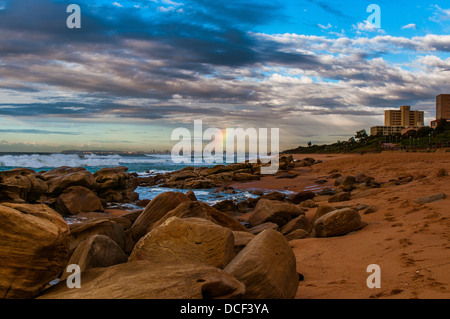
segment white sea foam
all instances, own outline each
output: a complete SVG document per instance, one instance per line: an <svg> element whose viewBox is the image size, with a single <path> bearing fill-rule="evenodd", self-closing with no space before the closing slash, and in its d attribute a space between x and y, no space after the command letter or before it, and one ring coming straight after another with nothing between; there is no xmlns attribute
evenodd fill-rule
<svg viewBox="0 0 450 319"><path fill-rule="evenodd" d="M164 155L157 155L150 157L136 156L136 157L116 155L100 155L90 154L82 156L75 154L22 154L20 155L4 155L0 156L0 167L18 167L41 168L58 167L62 166L79 167L81 166L86 167L118 166L128 164L156 164L161 163L171 165L170 156Z"/></svg>

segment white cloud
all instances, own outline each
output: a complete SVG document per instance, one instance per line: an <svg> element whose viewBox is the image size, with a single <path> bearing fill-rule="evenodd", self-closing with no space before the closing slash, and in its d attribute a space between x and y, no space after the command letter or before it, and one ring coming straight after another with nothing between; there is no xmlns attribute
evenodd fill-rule
<svg viewBox="0 0 450 319"><path fill-rule="evenodd" d="M417 28L416 24L412 23L411 23L409 24L408 24L402 27L401 29L412 29L416 30Z"/></svg>
<svg viewBox="0 0 450 319"><path fill-rule="evenodd" d="M369 22L369 21L366 20L362 22L358 22L357 25L353 25L353 29L355 29L357 33L358 34L362 34L362 32L376 32L385 34L386 32L380 28L379 28L374 24Z"/></svg>
<svg viewBox="0 0 450 319"><path fill-rule="evenodd" d="M450 9L443 9L441 8L437 5L433 5L431 6L435 9L434 10L433 16L429 18L429 20L434 22L441 23L446 20L450 20Z"/></svg>
<svg viewBox="0 0 450 319"><path fill-rule="evenodd" d="M326 30L332 28L332 25L329 23L325 26L321 24L318 24L318 27L324 30Z"/></svg>
<svg viewBox="0 0 450 319"><path fill-rule="evenodd" d="M123 7L123 5L117 2L113 2L113 5L119 7Z"/></svg>

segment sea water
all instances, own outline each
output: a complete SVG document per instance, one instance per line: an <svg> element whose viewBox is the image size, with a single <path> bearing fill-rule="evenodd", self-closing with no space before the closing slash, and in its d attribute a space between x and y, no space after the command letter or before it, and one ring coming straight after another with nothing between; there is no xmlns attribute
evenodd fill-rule
<svg viewBox="0 0 450 319"><path fill-rule="evenodd" d="M18 153L0 153L0 171L10 170L14 168L28 168L37 172L46 171L63 166L74 167L83 167L92 173L106 167L111 167L124 166L128 168L128 172L134 172L143 177L178 170L188 166L209 167L216 165L203 163L177 164L172 161L170 154L110 154L106 155L92 154L86 154L36 153L32 154ZM237 202L256 196L246 191L236 190L233 192L215 192L215 189L193 189L197 199L212 205L221 200L230 199ZM190 189L179 189L165 188L157 186L152 186L148 187L138 187L136 191L139 195L139 199L152 199L161 193L169 191L177 191L185 193ZM132 203L121 207L138 208Z"/></svg>

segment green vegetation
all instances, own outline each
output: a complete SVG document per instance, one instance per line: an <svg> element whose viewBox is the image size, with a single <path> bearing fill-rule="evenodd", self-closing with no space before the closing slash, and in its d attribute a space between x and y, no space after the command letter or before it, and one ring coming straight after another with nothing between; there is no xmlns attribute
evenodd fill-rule
<svg viewBox="0 0 450 319"><path fill-rule="evenodd" d="M416 131L412 130L402 135L401 134L385 136L381 135L369 136L365 130L357 131L354 137L352 137L347 141L338 141L332 144L316 145L309 142L307 147L300 146L294 149L284 151L281 153L302 154L329 153L375 153L383 151L386 147L390 147L396 150L410 151L419 150L430 150L441 147L450 147L450 123L442 119L435 129L428 127L423 127Z"/></svg>

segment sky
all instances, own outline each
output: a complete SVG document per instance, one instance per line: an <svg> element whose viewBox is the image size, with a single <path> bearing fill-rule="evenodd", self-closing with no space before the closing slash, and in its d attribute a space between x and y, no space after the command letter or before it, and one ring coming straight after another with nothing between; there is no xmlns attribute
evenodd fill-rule
<svg viewBox="0 0 450 319"><path fill-rule="evenodd" d="M435 118L435 95L450 93L450 3L446 1L401 0L397 1L341 1L309 0L287 1L134 0L98 1L17 0L0 0L0 152L56 152L69 149L87 150L92 149L142 151L170 149L177 141L171 141L171 132L178 127L192 128L195 120L202 120L204 128L280 128L280 150L304 146L310 141L315 145L349 139L356 131L384 124L384 109L397 109L402 105L411 105L412 110L424 110L426 125ZM78 4L81 10L81 28L68 28L66 22L71 13L66 10L70 4ZM377 4L380 10L379 20L368 19L375 11L366 11L370 4Z"/></svg>

